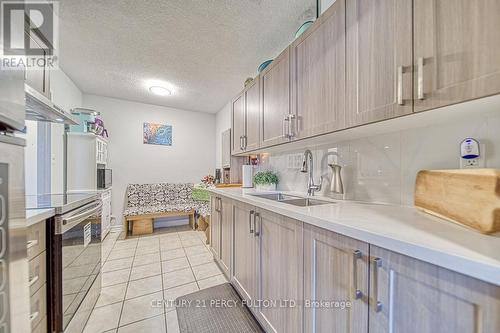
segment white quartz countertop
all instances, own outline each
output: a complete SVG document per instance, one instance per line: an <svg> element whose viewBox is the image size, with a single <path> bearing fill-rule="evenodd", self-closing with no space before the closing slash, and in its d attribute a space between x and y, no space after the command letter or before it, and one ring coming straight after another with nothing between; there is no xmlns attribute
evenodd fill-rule
<svg viewBox="0 0 500 333"><path fill-rule="evenodd" d="M390 250L434 264L500 286L500 235L484 235L472 230L442 219L431 216L411 207L365 203L350 201L334 200L318 197L316 199L333 201L331 204L307 207L299 207L250 195L259 193L253 189L231 188L218 188L209 190L214 193L268 210L341 234ZM283 192L281 193L296 195L295 193Z"/></svg>
<svg viewBox="0 0 500 333"><path fill-rule="evenodd" d="M55 214L55 210L51 208L49 209L34 209L26 210L26 218L27 226L30 226L45 220L54 216Z"/></svg>

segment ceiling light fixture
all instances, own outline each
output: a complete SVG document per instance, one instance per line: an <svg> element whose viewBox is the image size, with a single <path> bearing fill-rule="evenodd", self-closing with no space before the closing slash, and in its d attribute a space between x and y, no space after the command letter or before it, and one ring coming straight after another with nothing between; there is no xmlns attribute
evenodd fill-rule
<svg viewBox="0 0 500 333"><path fill-rule="evenodd" d="M164 87L158 86L153 86L149 87L149 89L150 92L156 95L163 96L168 96L172 95L172 91L171 90Z"/></svg>

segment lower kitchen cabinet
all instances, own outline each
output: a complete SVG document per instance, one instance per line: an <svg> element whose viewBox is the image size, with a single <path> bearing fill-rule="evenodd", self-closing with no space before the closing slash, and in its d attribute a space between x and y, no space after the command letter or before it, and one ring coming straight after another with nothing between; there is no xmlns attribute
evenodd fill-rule
<svg viewBox="0 0 500 333"><path fill-rule="evenodd" d="M437 266L374 246L370 246L371 273L369 333L397 332L414 333L426 333L443 332L466 333L478 332L489 333L500 332L500 287L489 284Z"/></svg>
<svg viewBox="0 0 500 333"><path fill-rule="evenodd" d="M304 297L305 301L304 312L304 332L368 332L368 265L369 255L369 244L307 224L304 227ZM351 306L346 306L349 302Z"/></svg>
<svg viewBox="0 0 500 333"><path fill-rule="evenodd" d="M233 206L232 201L225 198L221 198L219 207L220 229L221 232L220 237L221 241L220 248L220 259L219 263L224 274L229 278L231 273L232 247L232 235L233 213Z"/></svg>
<svg viewBox="0 0 500 333"><path fill-rule="evenodd" d="M450 332L459 333L500 333L500 287L397 253L238 201L212 197L212 206L216 211L212 230L219 230L218 243L212 238L212 248L215 254L224 252L224 244L229 243L232 247L232 254L218 256L219 265L223 266L221 257L227 256L232 262L228 269L232 269L231 282L245 301L266 332L300 332L385 333L389 332L420 333ZM230 225L230 240L224 240L225 213Z"/></svg>
<svg viewBox="0 0 500 333"><path fill-rule="evenodd" d="M253 224L255 211L254 207L240 202L234 202L234 254L232 282L244 300L250 303L256 299L257 292L256 265L256 244Z"/></svg>
<svg viewBox="0 0 500 333"><path fill-rule="evenodd" d="M219 209L221 200L220 197L211 196L210 202L211 204L210 233L210 247L214 256L215 260L220 260L221 256L220 257L221 229L220 213Z"/></svg>
<svg viewBox="0 0 500 333"><path fill-rule="evenodd" d="M303 237L302 222L265 210L258 209L255 214L255 234L257 242L258 274L257 280L259 284L259 297L261 303L258 309L258 314L263 320L262 324L268 332L285 332L289 333L302 331L302 308L301 304L303 299L303 247L302 243Z"/></svg>
<svg viewBox="0 0 500 333"><path fill-rule="evenodd" d="M302 332L302 308L301 304L303 297L302 289L303 277L302 242L302 222L295 220L239 202L234 202L234 251L233 274L231 281L244 300L248 302L250 309L267 332Z"/></svg>
<svg viewBox="0 0 500 333"><path fill-rule="evenodd" d="M233 214L232 201L226 198L218 197L211 197L211 220L210 224L211 230L210 234L211 236L211 248L215 258L226 277L230 277L231 270L232 250L232 234Z"/></svg>

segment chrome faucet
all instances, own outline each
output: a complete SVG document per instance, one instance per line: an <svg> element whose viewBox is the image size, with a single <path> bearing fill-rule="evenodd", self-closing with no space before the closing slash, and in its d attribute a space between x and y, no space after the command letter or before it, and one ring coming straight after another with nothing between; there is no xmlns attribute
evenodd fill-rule
<svg viewBox="0 0 500 333"><path fill-rule="evenodd" d="M316 185L315 183L314 185L313 168L314 164L313 163L313 157L312 153L308 148L304 153L304 155L301 172L305 173L309 172L309 176L307 192L309 196L314 196L314 193L321 190L322 186L323 177L320 177L320 183Z"/></svg>

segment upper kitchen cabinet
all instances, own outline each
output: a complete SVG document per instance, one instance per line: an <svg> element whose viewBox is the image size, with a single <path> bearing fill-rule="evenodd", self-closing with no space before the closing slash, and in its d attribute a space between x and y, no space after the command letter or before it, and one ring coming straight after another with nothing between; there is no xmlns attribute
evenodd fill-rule
<svg viewBox="0 0 500 333"><path fill-rule="evenodd" d="M233 137L232 150L233 154L236 154L257 149L259 146L259 128L260 106L260 90L259 77L257 77L247 86L243 92L234 99L232 106L232 119Z"/></svg>
<svg viewBox="0 0 500 333"><path fill-rule="evenodd" d="M47 65L43 68L37 67L27 67L25 71L25 83L43 95L50 99L50 71ZM43 39L34 32L26 32L27 36L34 45L43 50L45 46ZM47 56L45 51L43 51L45 55L43 55L45 63L47 60Z"/></svg>
<svg viewBox="0 0 500 333"><path fill-rule="evenodd" d="M245 93L243 92L235 98L232 102L232 153L236 154L240 153L244 151L244 139L246 126L245 103Z"/></svg>
<svg viewBox="0 0 500 333"><path fill-rule="evenodd" d="M246 151L256 150L259 146L259 135L260 129L259 125L260 113L260 80L258 76L245 90L245 99L246 121L246 129L244 143L244 147Z"/></svg>
<svg viewBox="0 0 500 333"><path fill-rule="evenodd" d="M412 50L412 0L348 0L346 4L346 62L347 66L346 101L347 106L346 120L349 127L387 119L412 113L413 109L412 96L413 65Z"/></svg>
<svg viewBox="0 0 500 333"><path fill-rule="evenodd" d="M500 321L498 317L500 310L500 288L448 270L396 253L374 246L370 245L371 266L370 277L370 297L369 332L376 333L396 332L415 333L449 332L466 333L481 332L488 333L500 332Z"/></svg>
<svg viewBox="0 0 500 333"><path fill-rule="evenodd" d="M261 146L269 146L282 143L287 142L294 136L294 131L295 115L291 114L290 101L290 53L288 47L261 73L261 103L262 103L260 120L261 124Z"/></svg>
<svg viewBox="0 0 500 333"><path fill-rule="evenodd" d="M345 128L345 0L337 0L314 24L311 28L293 43L291 47L292 77L292 109L297 118L296 138L303 138L326 133Z"/></svg>
<svg viewBox="0 0 500 333"><path fill-rule="evenodd" d="M439 0L420 0L414 2L414 55L415 77L415 111L422 111L494 94L500 94L500 1L494 0L457 0L453 1Z"/></svg>

